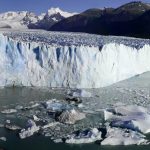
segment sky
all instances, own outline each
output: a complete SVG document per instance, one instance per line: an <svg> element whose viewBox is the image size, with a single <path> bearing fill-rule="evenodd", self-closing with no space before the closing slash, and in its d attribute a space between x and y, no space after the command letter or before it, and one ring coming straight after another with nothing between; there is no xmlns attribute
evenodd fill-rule
<svg viewBox="0 0 150 150"><path fill-rule="evenodd" d="M24 10L31 11L37 14L39 14L43 12L46 12L49 8L54 7L58 7L63 10L70 12L82 12L87 9L92 8L96 8L113 7L117 7L123 4L129 2L134 1L136 0L0 0L0 12L13 11L20 11ZM150 3L150 0L140 0L147 3Z"/></svg>

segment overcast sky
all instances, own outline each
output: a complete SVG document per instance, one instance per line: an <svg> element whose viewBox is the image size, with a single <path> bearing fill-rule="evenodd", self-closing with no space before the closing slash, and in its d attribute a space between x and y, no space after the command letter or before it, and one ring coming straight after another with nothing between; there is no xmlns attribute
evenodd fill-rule
<svg viewBox="0 0 150 150"><path fill-rule="evenodd" d="M133 0L0 0L0 12L13 11L19 11L23 10L32 11L36 13L36 14L40 14L42 12L46 12L49 8L54 7L58 7L63 10L65 10L71 12L81 12L87 9L92 8L97 8L112 7L116 7L128 2L135 1ZM150 0L141 0L144 2L150 3Z"/></svg>

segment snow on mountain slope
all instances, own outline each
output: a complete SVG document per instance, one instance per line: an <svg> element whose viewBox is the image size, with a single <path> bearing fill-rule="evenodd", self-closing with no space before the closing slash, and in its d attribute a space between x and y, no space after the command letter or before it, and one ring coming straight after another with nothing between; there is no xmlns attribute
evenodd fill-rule
<svg viewBox="0 0 150 150"><path fill-rule="evenodd" d="M17 28L15 29L20 28L18 29L23 28L27 28L28 24L37 22L38 18L35 14L30 12L25 11L22 11L18 12L8 12L0 14L0 28Z"/></svg>
<svg viewBox="0 0 150 150"><path fill-rule="evenodd" d="M10 86L14 85L21 86L36 86L59 87L86 88L97 88L106 86L142 73L150 70L150 40L136 39L132 38L118 37L109 37L94 35L75 33L77 34L69 33L50 32L38 31L29 31L24 31L20 32L16 31L0 31L0 71L1 69L0 78L0 86Z"/></svg>
<svg viewBox="0 0 150 150"><path fill-rule="evenodd" d="M51 26L60 21L64 19L65 18L75 15L77 13L71 13L65 12L61 10L58 8L52 8L48 10L47 13L43 14L42 13L39 17L38 15L39 19L36 23L31 23L28 27L31 29L42 29L49 30Z"/></svg>
<svg viewBox="0 0 150 150"><path fill-rule="evenodd" d="M37 24L38 26L38 28L42 28L43 24L46 24L46 26L51 26L51 22L53 24L67 17L69 17L76 14L77 13L71 13L65 12L61 10L58 8L50 8L47 13L42 13L42 14L38 16L31 12L24 11L16 12L8 12L0 14L0 28L6 28L21 29L25 29L30 28L30 25L32 25L32 28L36 28ZM40 22L40 25L38 25L39 24Z"/></svg>
<svg viewBox="0 0 150 150"><path fill-rule="evenodd" d="M60 16L64 16L62 17L67 18L77 14L78 13L70 13L63 11L59 8L52 8L48 10L48 15L51 16L55 14L59 14L58 13L62 15Z"/></svg>

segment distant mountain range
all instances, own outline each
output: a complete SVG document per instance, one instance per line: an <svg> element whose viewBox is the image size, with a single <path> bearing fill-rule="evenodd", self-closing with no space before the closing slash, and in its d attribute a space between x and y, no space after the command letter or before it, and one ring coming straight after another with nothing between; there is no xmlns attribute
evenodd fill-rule
<svg viewBox="0 0 150 150"><path fill-rule="evenodd" d="M58 8L52 8L48 10L47 13L42 13L42 14L38 16L31 12L25 11L15 12L11 12L1 13L0 16L0 28L5 28L22 29L43 29L47 30L53 25L59 21L60 21L65 18L75 15L77 13L71 13L65 12L61 10Z"/></svg>
<svg viewBox="0 0 150 150"><path fill-rule="evenodd" d="M144 3L140 1L135 1L123 5L117 8L107 8L101 9L95 8L87 10L79 14L75 13L71 13L65 12L61 10L58 8L52 8L47 11L47 13L44 13L38 16L31 12L24 11L18 12L8 12L0 14L0 28L26 29L43 29L51 31L59 31L78 32L82 32L98 34L104 35L129 36L144 38L150 38L150 4Z"/></svg>
<svg viewBox="0 0 150 150"><path fill-rule="evenodd" d="M98 34L107 35L114 35L129 36L145 38L150 38L150 4L147 4L139 1L137 2L131 2L114 9L114 8L94 9L90 9L84 12L65 19L64 19L57 23L52 26L49 30L58 31L82 32Z"/></svg>

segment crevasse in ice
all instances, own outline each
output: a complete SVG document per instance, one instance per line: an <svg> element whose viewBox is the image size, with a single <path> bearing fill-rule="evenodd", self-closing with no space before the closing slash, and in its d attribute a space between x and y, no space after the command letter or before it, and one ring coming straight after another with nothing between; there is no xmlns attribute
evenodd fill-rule
<svg viewBox="0 0 150 150"><path fill-rule="evenodd" d="M27 34L19 33L17 36L17 33L7 33L1 32L0 35L0 79L0 86L35 86L58 87L85 88L97 88L107 86L122 80L127 79L134 76L145 72L150 71L150 47L149 42L140 39L140 40L121 37L106 37L102 36L90 35L86 34L83 36L79 34L63 33L51 33L45 41L46 34L41 33L39 37L33 31L29 34L29 30ZM77 40L78 42L83 40L83 43L77 44L72 44ZM67 43L65 40L66 36L70 41ZM89 42L93 38L89 44L87 38L89 38ZM140 45L142 42L142 46L138 46L138 42Z"/></svg>

